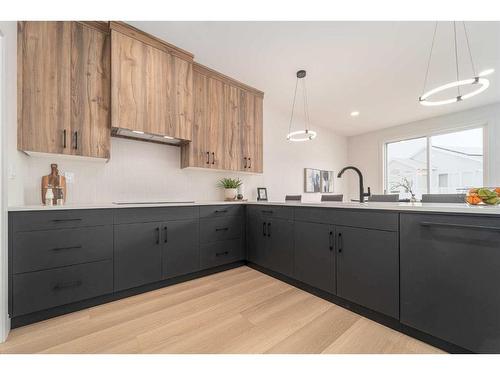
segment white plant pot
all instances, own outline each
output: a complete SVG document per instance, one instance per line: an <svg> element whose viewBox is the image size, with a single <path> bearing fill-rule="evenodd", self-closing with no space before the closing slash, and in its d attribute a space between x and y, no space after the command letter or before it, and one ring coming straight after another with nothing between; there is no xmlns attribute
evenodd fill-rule
<svg viewBox="0 0 500 375"><path fill-rule="evenodd" d="M235 200L237 196L237 189L235 188L232 188L228 189L224 189L224 199L227 200Z"/></svg>

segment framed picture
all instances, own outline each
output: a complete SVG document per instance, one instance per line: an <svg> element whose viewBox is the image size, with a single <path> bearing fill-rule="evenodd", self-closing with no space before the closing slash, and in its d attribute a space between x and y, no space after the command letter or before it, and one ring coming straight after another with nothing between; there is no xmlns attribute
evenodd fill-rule
<svg viewBox="0 0 500 375"><path fill-rule="evenodd" d="M330 193L334 192L334 172L332 171L321 171L321 192L324 193Z"/></svg>
<svg viewBox="0 0 500 375"><path fill-rule="evenodd" d="M260 201L266 201L268 200L267 193L267 188L260 187L262 188L257 188L257 200Z"/></svg>
<svg viewBox="0 0 500 375"><path fill-rule="evenodd" d="M320 192L321 190L321 171L317 169L305 168L304 171L304 191L307 193L311 193Z"/></svg>

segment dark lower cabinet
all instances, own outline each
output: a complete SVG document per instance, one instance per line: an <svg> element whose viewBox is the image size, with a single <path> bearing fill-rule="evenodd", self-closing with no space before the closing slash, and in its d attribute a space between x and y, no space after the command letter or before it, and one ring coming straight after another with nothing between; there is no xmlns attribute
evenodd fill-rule
<svg viewBox="0 0 500 375"><path fill-rule="evenodd" d="M284 219L263 217L256 211L254 210L249 212L247 223L248 227L247 234L247 253L248 259L252 262L276 272L292 277L293 273L293 221Z"/></svg>
<svg viewBox="0 0 500 375"><path fill-rule="evenodd" d="M496 218L465 216L410 214L401 214L400 222L401 280L401 322L422 331L475 352L482 353L500 353L500 219Z"/></svg>
<svg viewBox="0 0 500 375"><path fill-rule="evenodd" d="M247 257L249 261L264 267L267 266L266 262L267 224L264 220L263 221L257 211L250 207L248 211L246 231L247 249Z"/></svg>
<svg viewBox="0 0 500 375"><path fill-rule="evenodd" d="M199 229L198 220L181 220L168 222L162 224L162 240L163 244L162 251L162 268L163 278L168 278L187 274L200 270L200 256L198 240L199 240Z"/></svg>
<svg viewBox="0 0 500 375"><path fill-rule="evenodd" d="M162 223L154 222L150 223L121 224L114 227L114 284L115 290L123 290L151 283L162 279L162 251L163 245L161 239Z"/></svg>
<svg viewBox="0 0 500 375"><path fill-rule="evenodd" d="M273 218L266 221L267 230L266 261L267 267L272 270L291 277L293 276L293 221L282 219Z"/></svg>
<svg viewBox="0 0 500 375"><path fill-rule="evenodd" d="M317 288L335 294L336 290L335 269L334 230L333 225L297 221L294 223L294 240L295 244L294 255L294 264L293 277L298 280Z"/></svg>
<svg viewBox="0 0 500 375"><path fill-rule="evenodd" d="M336 226L337 258L337 295L345 299L395 318L399 318L399 263L398 236L396 232L350 227Z"/></svg>

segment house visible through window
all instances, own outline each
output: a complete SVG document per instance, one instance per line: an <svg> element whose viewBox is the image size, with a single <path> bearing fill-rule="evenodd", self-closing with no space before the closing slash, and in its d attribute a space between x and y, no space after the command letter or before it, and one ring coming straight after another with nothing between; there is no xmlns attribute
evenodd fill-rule
<svg viewBox="0 0 500 375"><path fill-rule="evenodd" d="M483 127L465 130L387 143L385 153L385 166L386 170L385 183L385 189L387 193L399 193L401 198L409 198L409 196L399 184L408 179L417 198L421 198L422 193L460 193L473 186L483 186L483 166L484 162L483 141Z"/></svg>

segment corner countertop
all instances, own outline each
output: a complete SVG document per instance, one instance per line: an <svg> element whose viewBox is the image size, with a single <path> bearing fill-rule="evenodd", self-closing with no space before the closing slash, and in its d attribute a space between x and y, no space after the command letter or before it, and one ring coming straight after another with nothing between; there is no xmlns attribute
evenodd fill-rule
<svg viewBox="0 0 500 375"><path fill-rule="evenodd" d="M297 207L316 207L342 209L383 210L401 212L424 212L447 213L453 213L477 215L496 215L500 216L500 206L470 206L465 203L450 204L436 203L409 203L375 202L357 203L359 202L289 202L237 201L185 201L181 202L173 202L165 203L157 202L121 204L113 203L87 204L70 204L62 206L29 205L19 206L9 206L8 212L25 211L38 211L61 210L86 209L112 209L148 207L166 207L189 206L224 205L267 205Z"/></svg>

